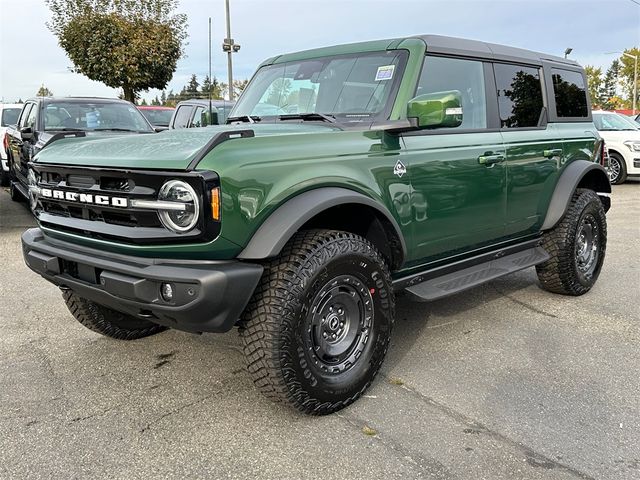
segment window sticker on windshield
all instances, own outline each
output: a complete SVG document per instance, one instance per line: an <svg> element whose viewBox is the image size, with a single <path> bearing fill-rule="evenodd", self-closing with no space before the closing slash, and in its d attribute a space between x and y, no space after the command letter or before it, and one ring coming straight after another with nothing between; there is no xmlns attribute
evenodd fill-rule
<svg viewBox="0 0 640 480"><path fill-rule="evenodd" d="M389 80L393 78L394 71L395 67L395 65L387 65L385 66L379 66L375 77L375 81Z"/></svg>

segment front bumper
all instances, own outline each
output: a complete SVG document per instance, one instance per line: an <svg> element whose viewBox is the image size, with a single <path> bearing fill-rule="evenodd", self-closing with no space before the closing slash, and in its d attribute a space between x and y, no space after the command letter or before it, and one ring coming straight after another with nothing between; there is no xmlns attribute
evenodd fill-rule
<svg viewBox="0 0 640 480"><path fill-rule="evenodd" d="M198 261L146 258L108 253L46 237L39 228L26 230L22 236L23 255L27 266L47 280L62 288L69 288L80 296L115 310L173 328L193 332L226 332L234 326L251 297L263 271L263 266L236 261ZM165 301L160 294L160 285L169 282L174 292L172 301Z"/></svg>

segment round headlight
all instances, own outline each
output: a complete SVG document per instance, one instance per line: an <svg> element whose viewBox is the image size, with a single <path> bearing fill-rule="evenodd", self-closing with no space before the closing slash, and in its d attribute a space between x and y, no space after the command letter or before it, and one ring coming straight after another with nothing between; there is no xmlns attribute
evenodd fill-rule
<svg viewBox="0 0 640 480"><path fill-rule="evenodd" d="M167 182L162 186L158 195L158 200L165 202L175 202L175 207L164 209L159 212L159 216L161 221L165 227L177 233L184 233L192 229L197 224L199 213L199 200L196 193L192 187L185 182L177 180L172 180Z"/></svg>

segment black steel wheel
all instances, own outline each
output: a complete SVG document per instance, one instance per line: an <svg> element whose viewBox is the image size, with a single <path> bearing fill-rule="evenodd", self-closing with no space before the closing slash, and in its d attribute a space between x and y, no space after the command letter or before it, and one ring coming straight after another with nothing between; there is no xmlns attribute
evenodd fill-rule
<svg viewBox="0 0 640 480"><path fill-rule="evenodd" d="M265 266L265 273L241 321L240 330L249 372L259 390L267 397L277 402L285 402L305 413L320 415L332 413L352 403L369 387L381 365L387 350L394 318L394 299L389 272L383 257L369 241L351 233L327 230L314 230L297 233L283 250L279 257Z"/></svg>
<svg viewBox="0 0 640 480"><path fill-rule="evenodd" d="M609 160L609 168L610 184L620 184L626 181L627 176L626 165L623 157L617 153L611 152Z"/></svg>
<svg viewBox="0 0 640 480"><path fill-rule="evenodd" d="M589 291L595 283L601 271L606 250L607 226L605 212L602 204L596 193L590 190L578 189L574 194L565 216L561 220L553 229L545 233L543 240L543 246L551 256L549 260L536 267L537 272L542 288L552 292L570 295L581 295Z"/></svg>

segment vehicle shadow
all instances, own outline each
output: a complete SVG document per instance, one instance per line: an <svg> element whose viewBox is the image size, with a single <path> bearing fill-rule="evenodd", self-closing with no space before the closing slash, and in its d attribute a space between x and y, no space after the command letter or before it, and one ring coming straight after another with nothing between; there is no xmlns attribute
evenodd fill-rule
<svg viewBox="0 0 640 480"><path fill-rule="evenodd" d="M490 318L477 312L478 307L504 297L509 297L514 293L526 288L538 287L534 268L507 276L454 295L430 302L419 302L411 299L410 295L400 292L396 298L396 321L387 358L385 362L385 370L391 370L402 362L407 355L411 355L415 344L424 341L425 336L430 336L432 341L445 343L454 340L457 335L463 335L478 327L478 321L481 327L489 327Z"/></svg>

